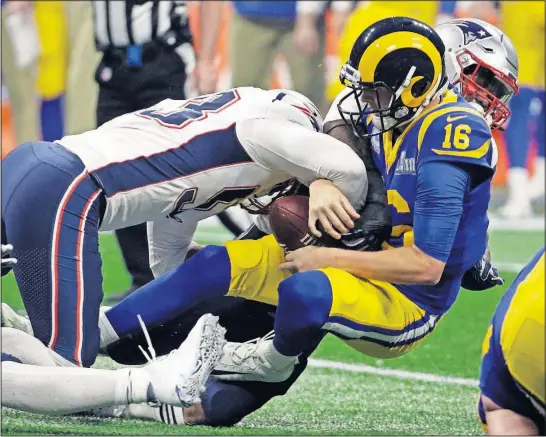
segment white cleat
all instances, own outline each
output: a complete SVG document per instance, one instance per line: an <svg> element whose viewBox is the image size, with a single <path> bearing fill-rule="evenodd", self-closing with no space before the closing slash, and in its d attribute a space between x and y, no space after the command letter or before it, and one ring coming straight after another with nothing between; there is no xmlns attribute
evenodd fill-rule
<svg viewBox="0 0 546 437"><path fill-rule="evenodd" d="M7 327L23 331L28 334L33 336L33 331L31 323L28 317L17 314L8 304L2 302L1 311L1 327Z"/></svg>
<svg viewBox="0 0 546 437"><path fill-rule="evenodd" d="M151 357L142 351L150 363L143 368L149 373L151 386L158 402L175 406L188 407L195 403L200 402L200 394L205 390L205 383L221 355L225 343L225 329L218 324L218 317L207 314L200 318L185 340L178 349L173 351L168 355L155 360L155 352L152 347L145 327L143 327L149 346Z"/></svg>
<svg viewBox="0 0 546 437"><path fill-rule="evenodd" d="M284 381L290 377L298 361L297 357L290 358L286 356L281 365L274 367L269 358L271 349L273 348L272 343L273 331L262 338L253 340L243 343L238 343L228 342L225 346L221 357L212 374L217 378L223 380L254 381L271 382L271 383Z"/></svg>

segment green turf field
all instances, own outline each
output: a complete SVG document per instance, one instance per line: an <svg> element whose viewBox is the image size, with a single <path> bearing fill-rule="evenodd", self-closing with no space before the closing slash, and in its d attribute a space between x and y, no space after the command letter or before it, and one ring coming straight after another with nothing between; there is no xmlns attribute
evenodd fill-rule
<svg viewBox="0 0 546 437"><path fill-rule="evenodd" d="M2 409L2 434L93 435L245 434L256 435L318 434L387 435L472 435L480 432L475 412L481 343L494 308L505 287L500 287L492 291L477 293L462 291L457 302L432 335L416 350L399 359L384 361L366 358L333 337L327 337L314 356L314 362L286 396L277 398L233 428L216 429L204 427L186 427L131 420L67 417L62 418L39 416ZM527 262L538 248L544 244L544 231L492 231L490 240L493 256L508 284L512 281L518 268ZM103 255L104 287L106 294L121 292L130 284L112 234L105 234L101 237L101 251ZM2 300L17 308L22 308L12 275L2 279ZM201 243L217 243L225 236L220 232L203 230L198 236ZM100 358L96 366L109 367L113 363Z"/></svg>

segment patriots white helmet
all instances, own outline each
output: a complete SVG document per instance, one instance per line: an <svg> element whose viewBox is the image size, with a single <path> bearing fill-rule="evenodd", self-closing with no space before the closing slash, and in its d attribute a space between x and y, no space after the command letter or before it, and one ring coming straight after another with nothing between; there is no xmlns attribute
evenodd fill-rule
<svg viewBox="0 0 546 437"><path fill-rule="evenodd" d="M280 117L302 124L302 120L307 120L315 131L322 132L324 121L322 116L319 110L311 100L302 94L292 90L284 89L270 89L273 103L280 103L270 106L270 110L278 111ZM299 114L303 115L303 117L297 115Z"/></svg>
<svg viewBox="0 0 546 437"><path fill-rule="evenodd" d="M484 115L492 130L499 128L506 122L510 115L508 104L512 97L519 92L517 81L519 66L517 53L511 41L504 33L494 26L484 21L477 19L457 19L442 23L435 28L443 41L446 48L446 70L450 82L457 87L462 96Z"/></svg>

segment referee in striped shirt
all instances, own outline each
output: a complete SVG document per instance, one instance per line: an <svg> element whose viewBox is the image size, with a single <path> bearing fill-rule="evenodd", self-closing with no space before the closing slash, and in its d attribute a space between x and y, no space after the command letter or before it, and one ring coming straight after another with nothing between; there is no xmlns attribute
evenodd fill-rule
<svg viewBox="0 0 546 437"><path fill-rule="evenodd" d="M186 1L99 0L92 1L95 39L97 49L104 54L95 74L95 79L99 86L99 93L96 114L98 126L118 116L151 106L167 98L183 100L197 94L203 94L216 91L217 74L214 62L219 30L221 25L222 1L200 1L200 21L201 37L200 50L197 57L194 52ZM115 231L117 236L127 268L132 277L131 291L154 279L149 267L148 248L146 225L144 224Z"/></svg>

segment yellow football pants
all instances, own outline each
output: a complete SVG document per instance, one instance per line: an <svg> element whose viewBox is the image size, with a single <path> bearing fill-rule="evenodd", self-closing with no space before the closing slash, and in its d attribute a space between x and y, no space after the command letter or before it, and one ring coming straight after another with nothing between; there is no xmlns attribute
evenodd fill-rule
<svg viewBox="0 0 546 437"><path fill-rule="evenodd" d="M322 328L341 338L352 347L366 355L379 358L392 358L397 357L411 350L433 330L438 320L436 316L428 314L405 296L390 283L360 279L342 270L332 268L320 269L327 278L330 285L332 297L328 320ZM242 240L230 241L225 244L231 261L231 281L228 295L249 299L273 305L278 304L278 285L291 275L285 271L278 270L279 265L284 262L284 252L271 234L259 240Z"/></svg>

